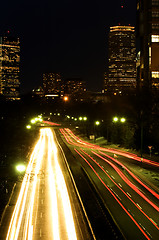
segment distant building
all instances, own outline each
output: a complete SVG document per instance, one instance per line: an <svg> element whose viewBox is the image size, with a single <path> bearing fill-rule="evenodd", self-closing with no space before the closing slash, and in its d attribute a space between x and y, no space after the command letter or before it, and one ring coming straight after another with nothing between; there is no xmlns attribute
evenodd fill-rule
<svg viewBox="0 0 159 240"><path fill-rule="evenodd" d="M62 86L62 82L60 73L44 73L43 76L43 86L44 94L48 96L55 95L60 96L63 91Z"/></svg>
<svg viewBox="0 0 159 240"><path fill-rule="evenodd" d="M44 91L42 87L40 85L39 87L32 90L33 97L34 96L44 97Z"/></svg>
<svg viewBox="0 0 159 240"><path fill-rule="evenodd" d="M19 38L14 38L9 36L5 37L0 37L0 92L6 99L11 100L19 100L20 86L19 72L20 64L20 43Z"/></svg>
<svg viewBox="0 0 159 240"><path fill-rule="evenodd" d="M108 90L108 72L106 72L104 73L104 77L103 88L102 93L106 93Z"/></svg>
<svg viewBox="0 0 159 240"><path fill-rule="evenodd" d="M75 100L83 100L83 98L86 92L86 82L82 80L79 78L69 78L71 79L66 79L64 84L65 86L65 94L69 95Z"/></svg>
<svg viewBox="0 0 159 240"><path fill-rule="evenodd" d="M140 61L137 68L137 74L138 84L139 88L143 88L149 90L159 90L159 0L138 0L137 3L137 37L139 45L139 51L138 55L140 56Z"/></svg>
<svg viewBox="0 0 159 240"><path fill-rule="evenodd" d="M131 26L112 26L114 27L110 27L109 38L109 44L108 53L109 57L108 70L108 76L106 76L105 81L105 92L107 92L111 94L122 94L120 95L127 94L131 91L134 91L136 87L136 51L135 32L135 28Z"/></svg>

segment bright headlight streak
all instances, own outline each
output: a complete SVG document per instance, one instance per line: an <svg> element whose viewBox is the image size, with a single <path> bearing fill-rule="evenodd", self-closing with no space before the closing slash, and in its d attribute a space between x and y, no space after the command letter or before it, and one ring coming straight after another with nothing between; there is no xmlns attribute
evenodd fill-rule
<svg viewBox="0 0 159 240"><path fill-rule="evenodd" d="M20 225L21 223L22 215L24 211L25 206L26 198L28 191L29 182L33 168L33 164L39 151L38 150L40 146L43 139L42 136L44 135L41 133L40 139L37 144L30 158L30 160L27 168L26 173L23 180L21 188L16 205L14 210L12 216L8 230L6 240L16 240L18 236L19 232ZM19 219L18 217L19 215Z"/></svg>
<svg viewBox="0 0 159 240"><path fill-rule="evenodd" d="M36 166L35 174L36 174L34 178L32 194L31 200L29 206L29 210L27 211L26 222L24 231L25 231L24 235L24 239L28 239L31 240L33 235L33 229L32 220L33 208L35 192L35 186L37 183L37 175L39 171L44 151L45 141L44 135L42 131L40 136L42 139L40 143L36 145L35 149L34 149L36 154L36 158L40 157L40 160L38 160L38 164Z"/></svg>
<svg viewBox="0 0 159 240"><path fill-rule="evenodd" d="M34 202L36 189L37 183L37 176L41 167L41 162L43 157L45 145L45 138L44 140L41 144L41 145L38 158L37 161L37 163L35 171L35 175L34 179L32 192L31 197L29 213L29 224L28 235L28 239L30 240L32 239L33 231L33 222L32 224L33 212Z"/></svg>
<svg viewBox="0 0 159 240"><path fill-rule="evenodd" d="M36 163L35 175L34 178L33 183L33 187L31 197L31 201L29 205L31 208L32 210L34 201L35 189L37 181L37 175L41 161L41 157L42 153L41 155L43 149L41 148L40 147L39 156L37 156ZM27 194L25 194L25 197L23 202L21 212L20 210L20 215L18 223L16 230L15 240L18 238L20 228L23 215L25 207L26 200ZM29 183L29 182L28 180L27 186L27 190L26 192L28 191ZM32 220L31 216L33 215L30 215L31 220ZM40 144L40 146L42 145L43 147L43 144ZM30 238L29 240L31 240ZM30 225L29 226L30 228Z"/></svg>
<svg viewBox="0 0 159 240"><path fill-rule="evenodd" d="M48 140L48 174L48 178L50 190L51 201L52 217L53 235L53 239L58 240L60 240L59 231L58 213L57 199L56 190L56 186L55 179L53 171L51 162L52 152L52 148L50 138ZM49 131L50 130L46 129L48 135L49 135Z"/></svg>
<svg viewBox="0 0 159 240"><path fill-rule="evenodd" d="M65 223L68 236L68 239L73 240L77 239L74 222L73 219L72 211L71 207L68 193L66 185L63 174L62 173L60 166L58 162L57 149L55 142L53 138L53 134L52 134L51 130L48 132L54 156L55 166L56 172L56 176L58 180L57 182L58 186L58 189L60 193L62 201L65 218Z"/></svg>

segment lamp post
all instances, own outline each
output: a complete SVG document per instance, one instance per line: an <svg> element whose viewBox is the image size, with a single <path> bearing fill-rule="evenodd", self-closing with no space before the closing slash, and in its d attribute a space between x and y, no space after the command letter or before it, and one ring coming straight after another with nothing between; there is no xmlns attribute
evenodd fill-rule
<svg viewBox="0 0 159 240"><path fill-rule="evenodd" d="M120 121L121 123L125 123L126 121L126 119L124 117L120 118L115 116L114 118L113 116L113 122L115 123Z"/></svg>
<svg viewBox="0 0 159 240"><path fill-rule="evenodd" d="M96 135L97 129L96 126L97 128L100 124L100 121L95 121L94 124L94 143L96 140Z"/></svg>
<svg viewBox="0 0 159 240"><path fill-rule="evenodd" d="M126 118L122 117L120 117L114 116L116 117L112 117L114 118L112 119L114 124L116 125L117 124L118 128L116 128L115 133L118 135L115 135L115 139L117 140L118 143L118 140L121 136L121 132L119 132L119 125L118 124L122 123L120 124L124 124L126 122Z"/></svg>

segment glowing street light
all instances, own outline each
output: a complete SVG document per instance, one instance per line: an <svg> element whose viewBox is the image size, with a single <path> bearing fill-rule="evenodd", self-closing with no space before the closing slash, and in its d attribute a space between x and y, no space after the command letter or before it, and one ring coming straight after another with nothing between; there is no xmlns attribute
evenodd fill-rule
<svg viewBox="0 0 159 240"><path fill-rule="evenodd" d="M79 120L82 121L82 117L79 117Z"/></svg>
<svg viewBox="0 0 159 240"><path fill-rule="evenodd" d="M83 117L83 120L86 121L87 121L87 117Z"/></svg>
<svg viewBox="0 0 159 240"><path fill-rule="evenodd" d="M31 125L27 125L26 127L27 129L31 129Z"/></svg>
<svg viewBox="0 0 159 240"><path fill-rule="evenodd" d="M66 103L68 101L68 97L66 96L65 95L63 99Z"/></svg>
<svg viewBox="0 0 159 240"><path fill-rule="evenodd" d="M101 122L97 121L96 120L95 125L99 126L97 125L100 125L100 123Z"/></svg>
<svg viewBox="0 0 159 240"><path fill-rule="evenodd" d="M118 117L114 117L113 120L113 122L118 122L119 118L118 120Z"/></svg>
<svg viewBox="0 0 159 240"><path fill-rule="evenodd" d="M36 122L35 119L32 119L31 122L33 124L37 123Z"/></svg>
<svg viewBox="0 0 159 240"><path fill-rule="evenodd" d="M122 123L123 123L127 120L125 118L121 118L120 121Z"/></svg>
<svg viewBox="0 0 159 240"><path fill-rule="evenodd" d="M21 173L25 172L26 168L26 166L22 164L20 164L16 166L16 170L20 173Z"/></svg>

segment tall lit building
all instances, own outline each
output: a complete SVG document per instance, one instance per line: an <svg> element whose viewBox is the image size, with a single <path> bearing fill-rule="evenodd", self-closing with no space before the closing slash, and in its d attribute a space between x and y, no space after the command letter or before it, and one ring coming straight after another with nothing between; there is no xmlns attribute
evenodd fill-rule
<svg viewBox="0 0 159 240"><path fill-rule="evenodd" d="M62 82L60 73L44 73L43 76L43 88L45 95L61 95L62 89Z"/></svg>
<svg viewBox="0 0 159 240"><path fill-rule="evenodd" d="M20 85L19 73L20 57L20 43L19 38L14 38L9 36L5 37L0 37L0 94L1 94L7 98L5 99L12 100L17 100L19 99Z"/></svg>
<svg viewBox="0 0 159 240"><path fill-rule="evenodd" d="M122 94L127 94L131 91L134 91L136 87L136 51L135 32L135 28L131 26L126 26L118 25L120 26L116 26L110 27L109 38L109 42L108 55L109 59L108 68L108 76L106 82L105 91L106 91L111 94L119 94L124 95Z"/></svg>
<svg viewBox="0 0 159 240"><path fill-rule="evenodd" d="M159 35L159 0L138 0L137 3L137 24L138 28L137 31L137 35L139 46L139 51L138 55L140 56L140 61L138 65L137 71L138 79L138 86L145 89L150 90L159 90Z"/></svg>

